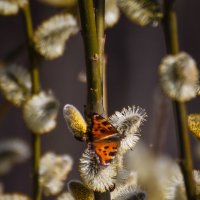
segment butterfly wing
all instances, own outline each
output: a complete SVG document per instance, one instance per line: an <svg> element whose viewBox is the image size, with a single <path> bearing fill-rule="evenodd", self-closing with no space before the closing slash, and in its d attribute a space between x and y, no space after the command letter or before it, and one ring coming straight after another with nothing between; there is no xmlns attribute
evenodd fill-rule
<svg viewBox="0 0 200 200"><path fill-rule="evenodd" d="M92 117L92 122L91 137L91 141L96 142L104 140L120 140L120 136L116 128L109 123L106 119L101 116L97 114L94 114Z"/></svg>
<svg viewBox="0 0 200 200"><path fill-rule="evenodd" d="M98 156L100 160L100 164L104 166L108 166L114 158L116 155L118 150L119 144L120 146L120 141L114 141L112 142L104 142L92 143L93 149L94 147L95 152Z"/></svg>
<svg viewBox="0 0 200 200"><path fill-rule="evenodd" d="M98 156L100 160L100 164L104 166L105 166L109 165L116 155L119 145L120 145L121 137L116 128L109 123L106 119L101 116L97 114L94 114L92 118L91 138L91 146L92 148Z"/></svg>

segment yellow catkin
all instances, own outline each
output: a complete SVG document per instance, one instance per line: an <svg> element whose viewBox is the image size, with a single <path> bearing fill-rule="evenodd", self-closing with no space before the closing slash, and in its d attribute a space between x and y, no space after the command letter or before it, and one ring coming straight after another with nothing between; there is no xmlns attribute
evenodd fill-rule
<svg viewBox="0 0 200 200"><path fill-rule="evenodd" d="M188 117L188 124L189 128L193 135L197 137L199 140L200 138L200 114L190 114Z"/></svg>
<svg viewBox="0 0 200 200"><path fill-rule="evenodd" d="M69 130L73 133L74 137L80 140L84 140L86 139L87 125L84 119L81 114L73 105L68 104L66 104L63 110L63 114L68 126Z"/></svg>
<svg viewBox="0 0 200 200"><path fill-rule="evenodd" d="M69 187L71 192L75 199L80 200L94 200L94 193L83 185L81 182L76 181L72 181L69 183Z"/></svg>

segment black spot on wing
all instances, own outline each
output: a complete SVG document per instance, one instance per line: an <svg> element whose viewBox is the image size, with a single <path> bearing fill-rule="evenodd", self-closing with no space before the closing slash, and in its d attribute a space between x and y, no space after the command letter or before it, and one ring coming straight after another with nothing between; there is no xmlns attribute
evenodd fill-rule
<svg viewBox="0 0 200 200"><path fill-rule="evenodd" d="M111 163L112 159L107 159L109 160L105 160L105 162L106 164Z"/></svg>
<svg viewBox="0 0 200 200"><path fill-rule="evenodd" d="M110 147L108 146L104 146L104 149L108 149Z"/></svg>
<svg viewBox="0 0 200 200"><path fill-rule="evenodd" d="M109 155L110 156L115 156L117 152L115 150L114 152L110 152Z"/></svg>
<svg viewBox="0 0 200 200"><path fill-rule="evenodd" d="M110 122L105 121L104 121L101 123L105 126L111 125L108 123Z"/></svg>
<svg viewBox="0 0 200 200"><path fill-rule="evenodd" d="M105 133L107 131L104 129L100 129L100 130L101 133Z"/></svg>

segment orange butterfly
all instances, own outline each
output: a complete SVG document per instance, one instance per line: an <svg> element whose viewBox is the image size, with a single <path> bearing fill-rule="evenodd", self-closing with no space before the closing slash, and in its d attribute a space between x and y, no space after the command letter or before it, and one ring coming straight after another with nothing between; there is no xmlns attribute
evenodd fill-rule
<svg viewBox="0 0 200 200"><path fill-rule="evenodd" d="M106 119L101 116L97 114L93 114L92 119L91 126L90 130L88 134L88 146L91 150L95 152L95 154L99 157L99 161L101 165L106 166L108 166L114 158L115 157L119 147L122 136L119 133L116 128L109 123Z"/></svg>

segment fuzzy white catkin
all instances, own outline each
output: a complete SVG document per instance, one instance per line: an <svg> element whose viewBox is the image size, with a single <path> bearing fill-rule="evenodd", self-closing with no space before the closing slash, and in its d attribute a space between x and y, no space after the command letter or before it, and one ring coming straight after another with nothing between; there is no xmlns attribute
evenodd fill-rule
<svg viewBox="0 0 200 200"><path fill-rule="evenodd" d="M63 55L65 48L65 44L68 39L79 31L77 20L72 14L67 13L65 14L59 14L52 17L48 20L42 23L37 29L34 34L34 38L33 38L35 46L36 51L46 58L50 60L55 59Z"/></svg>
<svg viewBox="0 0 200 200"><path fill-rule="evenodd" d="M49 132L55 128L59 105L58 101L55 97L51 91L47 92L41 91L38 95L34 95L27 101L26 102L23 107L23 114L24 120L28 128L36 134L44 134Z"/></svg>
<svg viewBox="0 0 200 200"><path fill-rule="evenodd" d="M168 55L162 59L161 63L159 67L160 81L161 86L164 92L171 98L177 101L183 102L188 101L196 97L197 93L198 84L199 76L198 68L197 68L195 60L188 54L184 52L181 52L176 55Z"/></svg>
<svg viewBox="0 0 200 200"><path fill-rule="evenodd" d="M26 0L1 0L0 3L0 15L4 15L6 16L10 15L14 15L18 13L19 9L24 6L24 5L28 3L28 1Z"/></svg>
<svg viewBox="0 0 200 200"><path fill-rule="evenodd" d="M174 176L170 177L167 183L167 185L165 189L165 200L179 200L179 199L183 200L187 200L187 199L184 182L183 177L183 176L180 170ZM200 171L196 170L194 170L193 173L193 177L195 185L195 198L198 200L199 200L200 194Z"/></svg>
<svg viewBox="0 0 200 200"><path fill-rule="evenodd" d="M25 101L25 100L31 96L31 86L32 86L30 74L26 68L16 64L12 63L1 63L0 72L0 89L6 99L14 105L18 107L22 106L22 105Z"/></svg>
<svg viewBox="0 0 200 200"><path fill-rule="evenodd" d="M2 175L8 172L15 164L23 162L30 157L30 150L28 145L23 141L19 139L5 139L7 140L2 140L0 143L0 175Z"/></svg>
<svg viewBox="0 0 200 200"><path fill-rule="evenodd" d="M133 151L129 151L125 156L124 159L124 164L128 170L137 172L137 183L143 191L144 190L147 194L148 200L156 200L154 199L164 200L166 186L167 188L169 178L174 176L175 175L180 171L179 167L176 162L169 158L164 155L155 156L149 147L139 142ZM144 162L145 160L145 164L144 166Z"/></svg>
<svg viewBox="0 0 200 200"><path fill-rule="evenodd" d="M145 110L139 107L133 106L132 107L124 108L123 108L121 112L117 111L112 115L109 118L109 122L115 127L116 127L120 134L124 135L125 136L121 141L120 148L119 146L119 151L121 154L125 154L128 150L133 149L135 145L139 140L140 133L139 135L140 128L143 123L146 119L147 116Z"/></svg>
<svg viewBox="0 0 200 200"><path fill-rule="evenodd" d="M42 157L40 161L40 167L39 171L40 179L40 184L43 192L46 196L58 194L63 188L64 186L64 182L66 179L69 173L72 169L73 162L72 158L68 155L56 155L55 153L49 152L42 156Z"/></svg>
<svg viewBox="0 0 200 200"><path fill-rule="evenodd" d="M148 0L117 0L117 3L122 12L132 21L137 24L141 26L145 26L146 25L151 24L155 26L159 23L163 16L163 15L160 11L159 5L154 1Z"/></svg>
<svg viewBox="0 0 200 200"><path fill-rule="evenodd" d="M61 194L57 197L57 200L76 200L69 192L65 192Z"/></svg>
<svg viewBox="0 0 200 200"><path fill-rule="evenodd" d="M104 192L107 190L114 188L115 183L117 174L117 165L114 161L108 166L104 167L100 167L99 165L98 156L95 155L95 153L88 149L86 149L80 159L79 169L82 180L86 186L92 190L100 192Z"/></svg>
<svg viewBox="0 0 200 200"><path fill-rule="evenodd" d="M1 194L0 196L0 200L30 200L30 198L29 197L22 194L14 193L10 193L12 194L5 193L7 194Z"/></svg>
<svg viewBox="0 0 200 200"><path fill-rule="evenodd" d="M107 28L113 27L118 21L120 16L120 12L118 7L117 4L116 0L105 0L105 24Z"/></svg>

